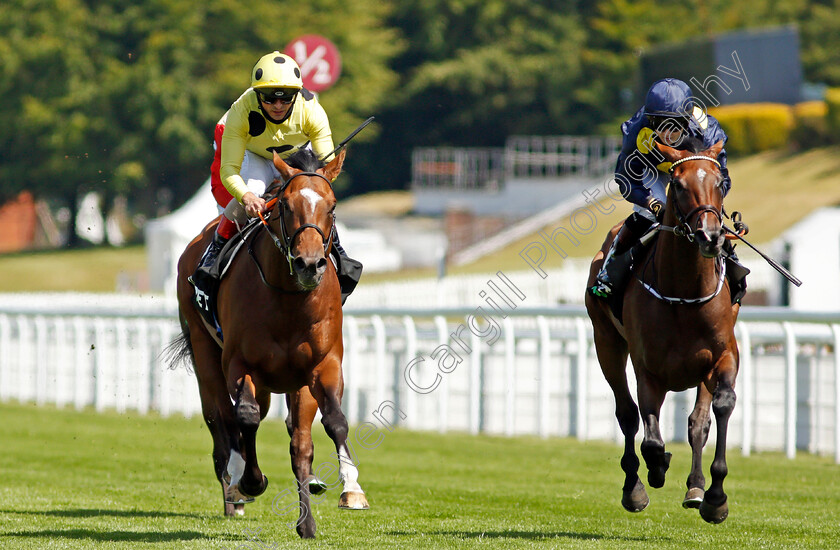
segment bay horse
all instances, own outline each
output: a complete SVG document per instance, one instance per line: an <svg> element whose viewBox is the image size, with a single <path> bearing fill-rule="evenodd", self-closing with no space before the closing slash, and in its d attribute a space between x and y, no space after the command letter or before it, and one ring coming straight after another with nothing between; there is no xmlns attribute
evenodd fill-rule
<svg viewBox="0 0 840 550"><path fill-rule="evenodd" d="M585 304L592 323L597 356L604 375L614 393L617 419L626 442L621 464L625 477L621 502L626 510L639 513L650 501L638 474L640 463L634 448L640 416L645 430L640 450L647 466L649 486L662 488L672 454L666 452L659 425L660 410L667 392L698 388L694 408L688 419L688 435L693 457L683 507L698 508L703 520L717 524L727 519L728 507L723 481L728 472L725 454L728 421L736 403L734 388L739 365L739 353L733 329L740 305L732 304L722 252L725 236L722 224L723 193L720 167L716 159L724 143L720 142L697 154L657 144L657 149L671 165L665 214L654 243L637 260L623 297L623 323L616 318L607 302L586 293ZM710 468L712 483L706 492L701 460L710 429L710 404L716 417L717 439L714 458ZM611 243L622 224L613 228L591 265L587 288L592 286ZM625 371L629 353L637 382L638 408L630 392Z"/></svg>
<svg viewBox="0 0 840 550"><path fill-rule="evenodd" d="M328 256L332 241L336 200L330 183L339 175L345 156L344 149L325 167L311 151L303 150L289 157L288 164L275 153L273 162L282 177L266 189L275 192L261 226L251 234L247 252L236 255L219 284L216 304L223 343L194 306L194 289L187 277L193 273L214 232L215 221L188 245L178 264L177 292L181 324L180 357L192 357L199 388L204 419L212 436L215 473L223 489L225 515L244 515L244 504L265 492L268 482L258 464L255 442L258 426L269 410L271 393L287 393L291 463L298 487L300 511L296 529L301 538L315 537L315 521L310 511L310 494L326 491L326 485L312 474L313 446L310 427L319 408L326 432L335 444L343 487L338 506L347 509L368 509L368 503L347 445L348 423L340 407L343 391L342 301L336 271Z"/></svg>

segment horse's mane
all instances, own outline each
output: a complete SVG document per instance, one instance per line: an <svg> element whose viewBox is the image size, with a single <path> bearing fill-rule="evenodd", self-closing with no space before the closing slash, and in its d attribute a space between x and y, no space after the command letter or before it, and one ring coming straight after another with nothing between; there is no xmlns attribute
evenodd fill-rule
<svg viewBox="0 0 840 550"><path fill-rule="evenodd" d="M698 137L692 136L688 136L685 140L686 148L695 154L699 153L707 149L703 139Z"/></svg>
<svg viewBox="0 0 840 550"><path fill-rule="evenodd" d="M300 149L285 159L286 164L294 168L307 172L314 172L319 169L324 167L325 163L319 159L317 155L310 149L306 148L304 149Z"/></svg>

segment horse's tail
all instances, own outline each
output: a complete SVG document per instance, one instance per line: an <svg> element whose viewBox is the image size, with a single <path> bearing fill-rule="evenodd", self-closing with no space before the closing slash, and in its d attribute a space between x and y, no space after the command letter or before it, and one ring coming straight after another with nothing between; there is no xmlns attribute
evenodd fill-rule
<svg viewBox="0 0 840 550"><path fill-rule="evenodd" d="M169 365L169 369L176 369L181 363L185 363L188 367L194 366L194 355L189 335L189 331L185 323L182 323L182 332L163 349L161 356L164 362Z"/></svg>

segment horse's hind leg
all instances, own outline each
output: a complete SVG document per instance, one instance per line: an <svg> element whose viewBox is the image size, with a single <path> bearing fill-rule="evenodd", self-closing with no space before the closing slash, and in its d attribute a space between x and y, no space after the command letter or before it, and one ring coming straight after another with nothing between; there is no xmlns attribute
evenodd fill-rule
<svg viewBox="0 0 840 550"><path fill-rule="evenodd" d="M659 421L660 412L666 393L653 379L641 372L637 376L640 413L644 427L644 437L641 446L641 452L648 469L648 482L651 487L658 488L664 487L665 475L670 465L671 453L665 452L665 444L660 432Z"/></svg>
<svg viewBox="0 0 840 550"><path fill-rule="evenodd" d="M311 426L318 409L317 403L311 394L308 387L303 387L294 394L289 396L289 424L291 433L290 452L293 471L297 482L300 504L300 513L297 525L297 532L301 538L315 538L316 525L310 510L310 485L308 481L312 467L314 451L311 435Z"/></svg>
<svg viewBox="0 0 840 550"><path fill-rule="evenodd" d="M625 474L621 503L624 508L631 512L640 512L648 506L649 500L643 484L637 475L640 463L635 451L635 437L639 427L639 411L630 393L626 375L627 351L627 344L607 319L601 319L597 324L593 316L594 335L598 359L603 373L613 392L616 404L616 416L625 441L624 453L621 460L621 467Z"/></svg>
<svg viewBox="0 0 840 550"><path fill-rule="evenodd" d="M734 390L735 379L737 374L737 360L732 352L726 352L718 363L717 374L717 383L714 387L712 406L716 418L717 438L715 449L715 456L710 469L712 480L709 490L705 493L703 501L700 507L700 513L704 520L711 523L722 523L728 515L728 508L727 497L723 489L723 482L728 472L726 461L726 447L728 423L735 406L736 398Z"/></svg>
<svg viewBox="0 0 840 550"><path fill-rule="evenodd" d="M689 441L692 451L692 461L691 470L686 482L687 490L682 506L686 508L699 508L703 500L705 489L705 479L702 469L702 452L707 441L711 422L710 411L712 396L704 384L699 384L697 391L697 395L694 409L688 420L688 431Z"/></svg>
<svg viewBox="0 0 840 550"><path fill-rule="evenodd" d="M194 354L195 370L202 406L203 417L213 440L213 459L216 476L222 486L224 511L225 516L244 515L244 504L227 502L227 496L229 485L227 470L232 442L239 439L239 431L235 418L221 367L221 351L217 344L203 332L200 326L190 335Z"/></svg>
<svg viewBox="0 0 840 550"><path fill-rule="evenodd" d="M339 461L339 474L343 484L343 491L339 500L339 508L360 510L370 508L364 492L358 482L358 470L352 459L347 443L347 439L349 431L347 421L341 409L341 399L343 392L343 383L340 362L334 365L326 365L317 371L321 372L313 383L313 395L317 401L322 414L322 422L328 435L334 441Z"/></svg>

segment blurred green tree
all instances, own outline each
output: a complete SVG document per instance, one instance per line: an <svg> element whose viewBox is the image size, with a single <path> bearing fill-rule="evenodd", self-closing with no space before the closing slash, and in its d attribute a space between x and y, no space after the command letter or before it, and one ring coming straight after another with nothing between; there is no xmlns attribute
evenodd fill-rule
<svg viewBox="0 0 840 550"><path fill-rule="evenodd" d="M392 24L401 30L408 43L406 51L394 60L394 69L401 75L401 83L381 117L383 135L376 143L363 146L364 164L379 168L368 175L367 182L371 188L403 187L408 183L411 151L415 146L500 146L510 134L542 134L574 131L578 129L566 119L577 108L576 90L581 86L581 62L586 35L574 1L494 0L395 0Z"/></svg>
<svg viewBox="0 0 840 550"><path fill-rule="evenodd" d="M0 200L25 189L75 211L80 195L95 189L109 199L119 194L130 197L133 210L156 216L162 198L170 195L174 207L190 196L208 176L212 155L213 126L233 101L249 86L250 68L260 55L283 46L302 33L323 34L336 43L342 53L344 70L338 86L321 94L337 139L344 136L381 103L398 81L387 63L401 48L396 32L382 24L388 8L375 0L361 0L348 4L333 0L254 1L210 0L199 4L170 0L86 2L81 0L10 0L0 5L0 112L6 124L0 125ZM358 140L373 139L375 132L369 131Z"/></svg>

